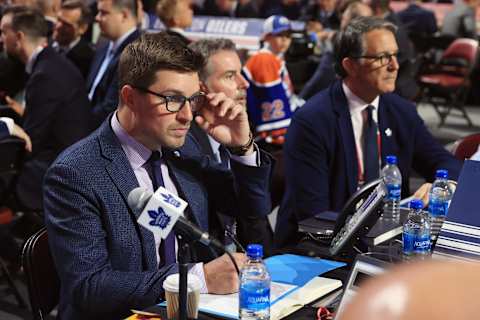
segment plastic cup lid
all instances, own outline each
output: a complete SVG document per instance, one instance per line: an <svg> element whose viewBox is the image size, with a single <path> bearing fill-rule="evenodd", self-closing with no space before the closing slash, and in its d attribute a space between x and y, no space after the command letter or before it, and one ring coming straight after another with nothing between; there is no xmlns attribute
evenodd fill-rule
<svg viewBox="0 0 480 320"><path fill-rule="evenodd" d="M164 290L171 292L179 292L179 274L177 273L178 274L173 274L168 276L163 283L163 286ZM187 279L188 282L187 287L187 291L190 292L200 290L201 288L202 283L200 279L197 275L189 273Z"/></svg>

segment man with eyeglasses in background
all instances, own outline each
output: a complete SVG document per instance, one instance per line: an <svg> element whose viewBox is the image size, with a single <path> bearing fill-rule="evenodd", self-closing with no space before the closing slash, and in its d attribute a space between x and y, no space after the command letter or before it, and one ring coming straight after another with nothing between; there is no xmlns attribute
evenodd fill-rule
<svg viewBox="0 0 480 320"><path fill-rule="evenodd" d="M185 218L203 230L215 233L210 224L213 215L219 212L236 216L253 212L270 212L270 196L268 190L271 162L270 157L254 146L245 107L222 93L202 93L198 73L205 63L203 57L190 49L175 36L163 32L156 34L145 34L124 49L119 60L119 106L93 134L64 152L48 170L44 185L45 217L52 253L61 282L59 317L63 319L118 319L127 317L131 309L141 309L158 303L164 296L162 285L166 276L177 272L174 235L163 240L139 224L140 209L128 206L127 198L132 190L140 186L152 191L163 185L168 190L186 200L189 204L184 213ZM237 274L231 261L224 255L216 257L198 242L191 245L189 274L196 274L202 281L201 292L224 294L236 292L239 286ZM196 121L198 125L217 141L226 146L232 154L229 171L210 158L202 155L198 145L189 132L191 121ZM241 267L246 258L243 254L233 253L236 263Z"/></svg>
<svg viewBox="0 0 480 320"><path fill-rule="evenodd" d="M327 210L340 212L349 197L362 185L379 177L387 155L397 155L399 169L402 174L402 198L410 195L409 182L411 168L429 181L433 181L436 170L441 168L449 170L450 179L456 179L462 165L437 142L427 129L412 103L393 93L399 65L397 59L398 48L395 38L396 26L382 19L371 17L360 17L353 20L339 34L334 47L335 69L341 79L311 98L292 118L284 148L286 180L286 192L281 206L274 236L276 245L282 247L298 242L298 222ZM415 192L415 196L427 202L430 184L426 183Z"/></svg>

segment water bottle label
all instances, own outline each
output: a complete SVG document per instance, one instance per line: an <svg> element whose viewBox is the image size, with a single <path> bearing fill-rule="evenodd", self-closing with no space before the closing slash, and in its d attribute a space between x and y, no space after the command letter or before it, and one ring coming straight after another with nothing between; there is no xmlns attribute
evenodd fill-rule
<svg viewBox="0 0 480 320"><path fill-rule="evenodd" d="M253 311L258 311L266 309L270 307L270 288L266 287L262 284L248 283L244 283L240 289L240 309L247 309Z"/></svg>
<svg viewBox="0 0 480 320"><path fill-rule="evenodd" d="M422 234L416 234L412 232L403 232L403 251L407 253L426 253L430 251L431 245L430 235L426 233Z"/></svg>
<svg viewBox="0 0 480 320"><path fill-rule="evenodd" d="M387 187L388 193L387 198L390 200L400 200L401 196L401 188L400 184L388 184Z"/></svg>
<svg viewBox="0 0 480 320"><path fill-rule="evenodd" d="M432 216L446 216L448 211L448 202L446 201L431 199L431 200L429 204L429 211Z"/></svg>
<svg viewBox="0 0 480 320"><path fill-rule="evenodd" d="M430 250L431 244L430 235L426 233L423 234L419 235L418 234L415 238L413 246L414 250L414 252L418 253L422 253L429 252Z"/></svg>

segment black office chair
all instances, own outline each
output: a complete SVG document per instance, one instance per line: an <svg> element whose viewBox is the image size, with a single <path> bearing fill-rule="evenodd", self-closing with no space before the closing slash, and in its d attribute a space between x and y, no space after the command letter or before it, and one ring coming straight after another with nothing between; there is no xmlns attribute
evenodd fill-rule
<svg viewBox="0 0 480 320"><path fill-rule="evenodd" d="M7 197L13 193L13 189L16 177L17 177L21 169L23 163L25 152L25 143L22 139L15 137L8 137L0 140L0 205L5 204Z"/></svg>
<svg viewBox="0 0 480 320"><path fill-rule="evenodd" d="M26 277L33 318L35 320L43 320L57 305L59 300L60 286L60 282L50 251L48 240L48 236L46 228L42 228L28 239L24 246L22 256L22 263Z"/></svg>
<svg viewBox="0 0 480 320"><path fill-rule="evenodd" d="M0 140L0 206L5 205L7 201L8 196L12 194L16 178L18 175L21 169L25 152L25 143L22 139L15 137L9 137ZM26 308L27 306L14 281L5 261L0 256L0 270L1 274L6 280L11 292L12 292L20 308ZM7 230L6 232L8 226L2 226L2 239L4 245L9 245L13 240ZM4 240L9 240L8 242Z"/></svg>

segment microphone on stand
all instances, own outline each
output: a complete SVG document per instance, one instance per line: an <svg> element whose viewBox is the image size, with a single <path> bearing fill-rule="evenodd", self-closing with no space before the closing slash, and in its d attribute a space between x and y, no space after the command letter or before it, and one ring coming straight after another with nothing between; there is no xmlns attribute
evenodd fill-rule
<svg viewBox="0 0 480 320"><path fill-rule="evenodd" d="M218 241L186 219L183 215L184 210L188 204L185 201L169 192L165 188L161 187L154 193L143 187L139 187L132 190L128 196L128 202L129 206L142 212L138 220L141 224L151 231L160 233L162 240L166 238L172 229L179 235L188 242L193 242L198 241L206 246L212 247L221 252L225 252L224 246Z"/></svg>

